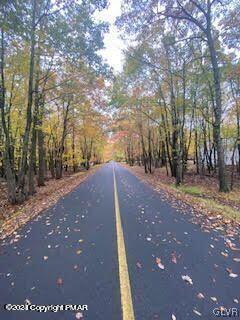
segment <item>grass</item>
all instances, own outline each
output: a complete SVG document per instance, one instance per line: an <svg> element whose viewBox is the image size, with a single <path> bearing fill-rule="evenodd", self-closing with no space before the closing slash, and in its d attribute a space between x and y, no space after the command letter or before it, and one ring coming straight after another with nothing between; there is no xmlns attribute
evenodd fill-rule
<svg viewBox="0 0 240 320"><path fill-rule="evenodd" d="M240 216L239 211L234 209L231 207L227 205L223 205L218 203L212 199L200 199L200 203L201 202L206 205L207 208L210 208L213 213L214 211L219 214L219 213L223 216L228 219L232 219L238 221L240 221Z"/></svg>
<svg viewBox="0 0 240 320"><path fill-rule="evenodd" d="M192 185L182 185L178 187L177 188L175 184L171 184L174 189L179 191L185 194L187 194L193 197L193 200L195 200L206 209L217 214L221 214L224 218L228 219L232 219L240 222L240 212L229 205L221 204L216 200L212 198L204 198L204 194L207 193L207 190L203 190L201 187ZM231 194L228 194L228 198L229 196ZM234 198L235 201L235 195L233 198Z"/></svg>
<svg viewBox="0 0 240 320"><path fill-rule="evenodd" d="M220 197L226 198L224 199L228 200L238 203L236 204L240 204L240 195L239 190L237 191L238 190L234 190L230 192L225 194L224 193L220 195L222 196Z"/></svg>
<svg viewBox="0 0 240 320"><path fill-rule="evenodd" d="M196 186L188 185L183 185L179 187L175 187L180 190L184 193L198 197L201 197L203 195L203 191L200 187Z"/></svg>
<svg viewBox="0 0 240 320"><path fill-rule="evenodd" d="M239 208L240 204L240 184L236 180L233 191L227 193L218 192L218 186L216 178L213 177L204 179L194 175L187 175L183 184L177 187L174 183L174 179L171 177L167 177L164 170L159 169L152 175L144 175L142 168L136 167L130 169L142 179L148 182L157 189L161 188L172 194L178 199L181 199L193 206L208 213L220 214L224 220L232 220L240 224L240 212Z"/></svg>

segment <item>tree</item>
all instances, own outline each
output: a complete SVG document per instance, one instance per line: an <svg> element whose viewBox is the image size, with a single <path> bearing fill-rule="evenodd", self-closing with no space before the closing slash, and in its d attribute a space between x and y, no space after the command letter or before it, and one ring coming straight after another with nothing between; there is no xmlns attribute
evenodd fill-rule
<svg viewBox="0 0 240 320"><path fill-rule="evenodd" d="M228 1L223 9L220 1L210 0L202 2L193 0L181 1L176 0L168 1L163 0L159 1L137 1L131 1L123 5L123 14L118 20L118 25L123 27L132 34L137 34L139 39L143 34L149 36L152 32L156 32L158 24L162 24L163 29L170 19L174 26L178 28L182 34L180 41L198 38L207 44L212 70L214 94L213 93L214 105L214 137L217 151L218 167L219 187L220 191L228 191L228 185L226 179L226 174L224 158L224 153L222 143L221 129L223 112L222 102L221 81L218 46L219 48L220 44L218 40L218 34L214 26L214 20L217 16L217 11L220 15L222 10L230 10L230 2ZM157 35L153 34L154 38Z"/></svg>
<svg viewBox="0 0 240 320"><path fill-rule="evenodd" d="M31 0L23 2L11 0L1 2L1 90L0 94L1 114L1 140L4 144L4 155L3 174L6 178L8 186L8 197L11 203L21 202L35 192L36 175L38 172L38 186L44 185L47 166L47 141L43 130L46 119L46 109L53 108L53 104L62 105L64 110L63 117L63 130L58 148L54 150L53 164L57 179L62 176L63 157L66 139L68 132L69 119L74 98L79 90L79 83L69 90L73 83L73 75L66 71L65 65L72 69L81 67L81 73L84 68L96 78L102 73L106 71L106 66L97 52L103 47L103 36L107 29L107 25L96 21L94 13L105 8L108 2L104 0L90 0L81 3L75 0L59 1L57 7L55 1L41 0L42 1ZM19 58L24 56L24 64L18 67ZM77 104L84 103L85 93L81 92L83 101ZM89 90L96 90L93 86Z"/></svg>

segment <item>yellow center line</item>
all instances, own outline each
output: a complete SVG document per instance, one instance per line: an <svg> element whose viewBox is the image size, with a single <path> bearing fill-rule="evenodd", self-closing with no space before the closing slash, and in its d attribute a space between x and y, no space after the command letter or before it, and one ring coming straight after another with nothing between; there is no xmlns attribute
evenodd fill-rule
<svg viewBox="0 0 240 320"><path fill-rule="evenodd" d="M116 215L116 225L117 239L118 259L119 269L120 291L121 298L122 316L122 320L133 320L135 319L132 299L130 282L127 262L125 245L122 226L119 205L117 187L115 172L114 165L113 166L114 192L115 211Z"/></svg>

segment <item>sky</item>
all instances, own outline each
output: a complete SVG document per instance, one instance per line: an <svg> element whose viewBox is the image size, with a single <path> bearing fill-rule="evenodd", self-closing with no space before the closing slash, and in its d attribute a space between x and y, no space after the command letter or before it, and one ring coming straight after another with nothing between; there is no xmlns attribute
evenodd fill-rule
<svg viewBox="0 0 240 320"><path fill-rule="evenodd" d="M97 14L96 18L100 20L105 21L109 23L109 32L105 36L104 42L105 44L105 49L101 50L100 54L101 54L108 64L113 68L116 73L122 70L124 56L122 51L124 48L124 42L120 38L120 34L117 28L114 24L116 17L121 14L121 0L109 0L109 7Z"/></svg>

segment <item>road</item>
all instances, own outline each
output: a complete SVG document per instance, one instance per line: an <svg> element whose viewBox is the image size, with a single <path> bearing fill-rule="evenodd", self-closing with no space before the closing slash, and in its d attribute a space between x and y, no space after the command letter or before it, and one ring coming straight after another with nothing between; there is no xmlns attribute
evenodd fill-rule
<svg viewBox="0 0 240 320"><path fill-rule="evenodd" d="M199 226L190 222L191 212L182 212L148 186L142 182L126 169L114 162L105 165L52 207L20 229L16 234L2 242L0 249L0 319L7 320L59 319L118 320L173 320L216 319L213 313L222 306L226 308L239 308L240 296L240 262L240 251L230 249L226 244L226 237L219 231L204 232ZM88 311L65 311L40 313L32 311L5 311L3 304L26 304L41 305L77 304L88 305ZM231 243L236 243L235 239L231 238Z"/></svg>

